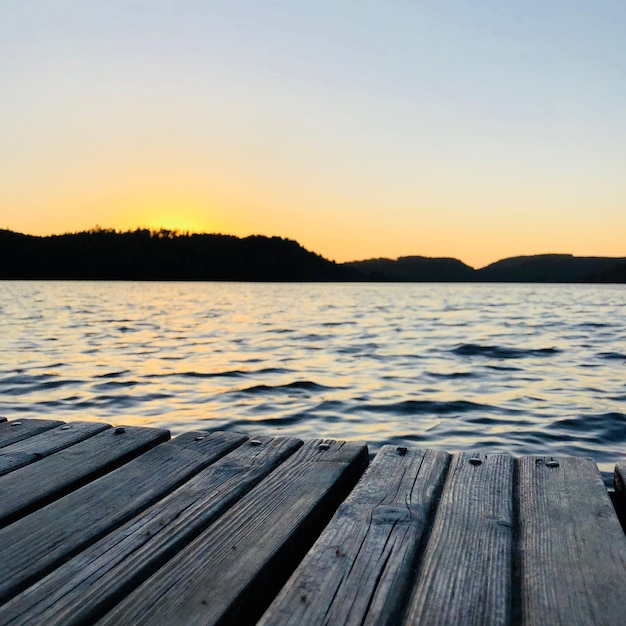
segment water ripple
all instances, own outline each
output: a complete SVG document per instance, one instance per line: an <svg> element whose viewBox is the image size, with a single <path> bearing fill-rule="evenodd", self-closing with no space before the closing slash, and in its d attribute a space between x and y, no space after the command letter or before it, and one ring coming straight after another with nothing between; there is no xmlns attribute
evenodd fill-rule
<svg viewBox="0 0 626 626"><path fill-rule="evenodd" d="M527 349L513 348L494 345L461 344L453 349L451 353L461 356L477 356L501 359L515 359L538 356L549 356L557 354L562 351L556 348Z"/></svg>
<svg viewBox="0 0 626 626"><path fill-rule="evenodd" d="M272 386L263 384L237 390L236 393L254 394L263 393L261 394L273 393L277 391L322 391L336 389L336 388L324 386L311 381L295 381L285 384Z"/></svg>
<svg viewBox="0 0 626 626"><path fill-rule="evenodd" d="M606 360L615 360L626 361L626 354L617 352L603 352L598 354L599 357Z"/></svg>
<svg viewBox="0 0 626 626"><path fill-rule="evenodd" d="M462 400L447 402L443 402L419 400L408 400L400 402L385 404L368 404L354 407L349 410L353 412L365 411L377 413L385 413L390 415L397 414L459 414L471 411L488 410L493 410L495 407Z"/></svg>

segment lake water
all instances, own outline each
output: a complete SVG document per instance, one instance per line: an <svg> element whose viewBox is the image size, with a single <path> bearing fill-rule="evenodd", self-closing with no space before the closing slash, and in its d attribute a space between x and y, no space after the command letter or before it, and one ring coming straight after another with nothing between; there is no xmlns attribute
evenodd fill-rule
<svg viewBox="0 0 626 626"><path fill-rule="evenodd" d="M306 284L75 282L0 282L0 414L8 418L52 418L167 427L175 434L194 429L227 429L248 433L366 440L372 453L385 444L520 454L586 455L595 458L608 482L613 464L626 457L626 287L618 285L403 284Z"/></svg>

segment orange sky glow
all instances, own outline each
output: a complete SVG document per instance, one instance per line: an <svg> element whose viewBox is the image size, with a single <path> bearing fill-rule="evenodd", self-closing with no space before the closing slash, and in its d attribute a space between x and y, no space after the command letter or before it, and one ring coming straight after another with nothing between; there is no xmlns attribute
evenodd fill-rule
<svg viewBox="0 0 626 626"><path fill-rule="evenodd" d="M241 0L226 2L113 0L108 4L36 0L0 6L0 80L4 86L0 109L0 228L40 235L74 232L98 226L123 230L145 227L245 235L275 235L295 239L307 248L335 261L414 255L455 257L477 268L509 256L555 252L594 256L626 256L626 124L626 46L623 36L626 7L609 2L600 9L580 0L566 3L513 2L496 12L488 1L471 8L459 0L426 7L423 3L325 2L295 6L279 2L263 7Z"/></svg>

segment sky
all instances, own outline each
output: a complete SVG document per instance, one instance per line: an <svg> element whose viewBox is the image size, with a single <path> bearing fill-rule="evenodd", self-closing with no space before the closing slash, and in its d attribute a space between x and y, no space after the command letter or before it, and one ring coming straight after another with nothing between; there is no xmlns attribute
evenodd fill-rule
<svg viewBox="0 0 626 626"><path fill-rule="evenodd" d="M477 268L509 256L559 252L590 256L626 256L626 4L621 0L385 0L0 0L0 228L39 235L81 231L97 226L122 230L144 227L288 237L335 261L413 255L455 257Z"/></svg>

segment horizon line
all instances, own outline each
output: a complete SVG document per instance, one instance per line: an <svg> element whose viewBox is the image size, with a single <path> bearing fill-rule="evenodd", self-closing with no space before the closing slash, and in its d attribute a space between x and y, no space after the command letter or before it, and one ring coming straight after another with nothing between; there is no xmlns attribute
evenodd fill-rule
<svg viewBox="0 0 626 626"><path fill-rule="evenodd" d="M595 254L587 255L577 255L570 252L543 252L528 254L515 254L503 257L479 267L472 266L458 257L446 255L440 256L429 256L421 254L404 254L396 257L374 256L346 261L339 261L329 258L314 250L307 248L296 239L280 235L266 235L253 233L248 235L235 235L230 233L201 231L187 228L173 228L162 226L157 227L141 226L124 230L111 227L103 227L97 224L87 229L41 235L17 231L10 228L0 228L0 232L3 231L25 236L41 238L68 236L86 234L95 234L99 232L106 232L123 235L140 231L147 231L151 234L166 233L182 237L196 235L232 237L238 239L244 239L250 237L263 237L270 239L275 237L280 239L292 241L296 243L308 252L315 254L337 265L345 265L362 262L387 260L394 262L408 258L418 258L438 260L451 260L459 262L475 271L479 271L497 263L511 259L556 256L565 256L575 258L582 258L597 259L602 258L619 260L626 259L626 254L622 256L600 255Z"/></svg>

